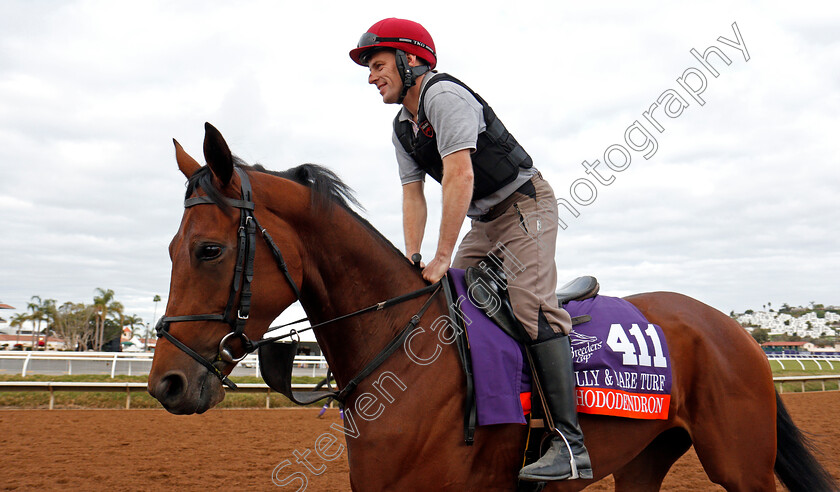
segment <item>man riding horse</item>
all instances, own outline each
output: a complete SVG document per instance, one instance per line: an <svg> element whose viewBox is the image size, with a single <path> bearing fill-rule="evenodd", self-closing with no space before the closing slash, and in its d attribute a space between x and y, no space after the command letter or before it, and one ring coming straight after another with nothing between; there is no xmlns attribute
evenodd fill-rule
<svg viewBox="0 0 840 492"><path fill-rule="evenodd" d="M424 178L427 174L442 184L443 205L437 250L433 259L422 269L424 279L437 283L450 267L467 268L490 255L502 259L514 312L529 338L526 343L546 405L546 414L555 434L549 450L540 460L520 470L519 478L536 482L593 477L590 460L577 419L569 335L572 326L569 314L558 306L555 294L556 282L555 252L557 231L557 206L552 188L533 165L531 157L513 137L484 100L456 78L434 71L437 61L434 43L424 26L408 20L389 18L372 25L349 54L353 61L370 69L368 82L378 88L384 103L402 105L393 123L393 138L403 191L403 220L406 257L419 253L426 223L427 210L424 192ZM452 257L463 221L470 216L471 228Z"/></svg>

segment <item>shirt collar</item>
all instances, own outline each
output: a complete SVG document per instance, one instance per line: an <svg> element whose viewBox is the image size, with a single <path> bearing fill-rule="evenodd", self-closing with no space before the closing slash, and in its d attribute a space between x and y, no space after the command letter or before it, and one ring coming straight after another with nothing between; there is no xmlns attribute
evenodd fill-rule
<svg viewBox="0 0 840 492"><path fill-rule="evenodd" d="M411 113L403 106L401 106L401 110L399 114L399 121L413 121ZM425 74L421 83L421 95L427 83L438 73L430 71Z"/></svg>

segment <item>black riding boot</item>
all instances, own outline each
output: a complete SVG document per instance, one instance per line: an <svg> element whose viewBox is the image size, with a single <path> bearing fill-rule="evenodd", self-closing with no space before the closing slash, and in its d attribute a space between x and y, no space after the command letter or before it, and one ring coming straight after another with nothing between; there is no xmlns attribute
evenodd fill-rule
<svg viewBox="0 0 840 492"><path fill-rule="evenodd" d="M584 445L582 432L578 424L575 397L575 383L569 337L563 335L530 344L528 349L536 382L540 388L548 425L555 435L547 452L541 459L523 468L519 474L519 479L527 481L551 481L571 479L591 479L593 476L589 454Z"/></svg>

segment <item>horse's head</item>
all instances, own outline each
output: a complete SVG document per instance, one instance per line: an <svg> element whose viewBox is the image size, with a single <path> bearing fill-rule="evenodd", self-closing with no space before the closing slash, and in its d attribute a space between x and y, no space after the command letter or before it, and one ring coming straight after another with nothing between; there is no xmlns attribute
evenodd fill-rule
<svg viewBox="0 0 840 492"><path fill-rule="evenodd" d="M184 213L180 227L169 247L172 264L171 284L166 312L157 326L159 338L149 378L148 390L169 412L186 414L204 412L225 398L221 382L231 385L226 376L249 350L250 341L260 339L274 318L296 300L302 276L299 240L291 230L259 203L257 182L252 188L248 172L237 166L225 140L213 126L205 124L204 156L208 166L202 167L175 141L176 157L179 168L189 180ZM266 264L254 276L254 265ZM271 230L275 237L270 237L262 227Z"/></svg>

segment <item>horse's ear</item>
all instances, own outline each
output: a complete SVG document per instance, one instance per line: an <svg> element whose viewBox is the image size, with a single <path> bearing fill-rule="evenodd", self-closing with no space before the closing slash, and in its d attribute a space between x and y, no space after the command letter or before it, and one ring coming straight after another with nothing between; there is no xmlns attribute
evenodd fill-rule
<svg viewBox="0 0 840 492"><path fill-rule="evenodd" d="M199 170L201 166L188 154L185 151L179 143L173 138L176 154L176 160L179 168L184 175L189 179L195 172Z"/></svg>
<svg viewBox="0 0 840 492"><path fill-rule="evenodd" d="M226 142L220 132L209 123L205 123L205 128L204 151L205 159L215 176L219 178L223 185L227 185L230 181L233 173L233 160L231 152Z"/></svg>

